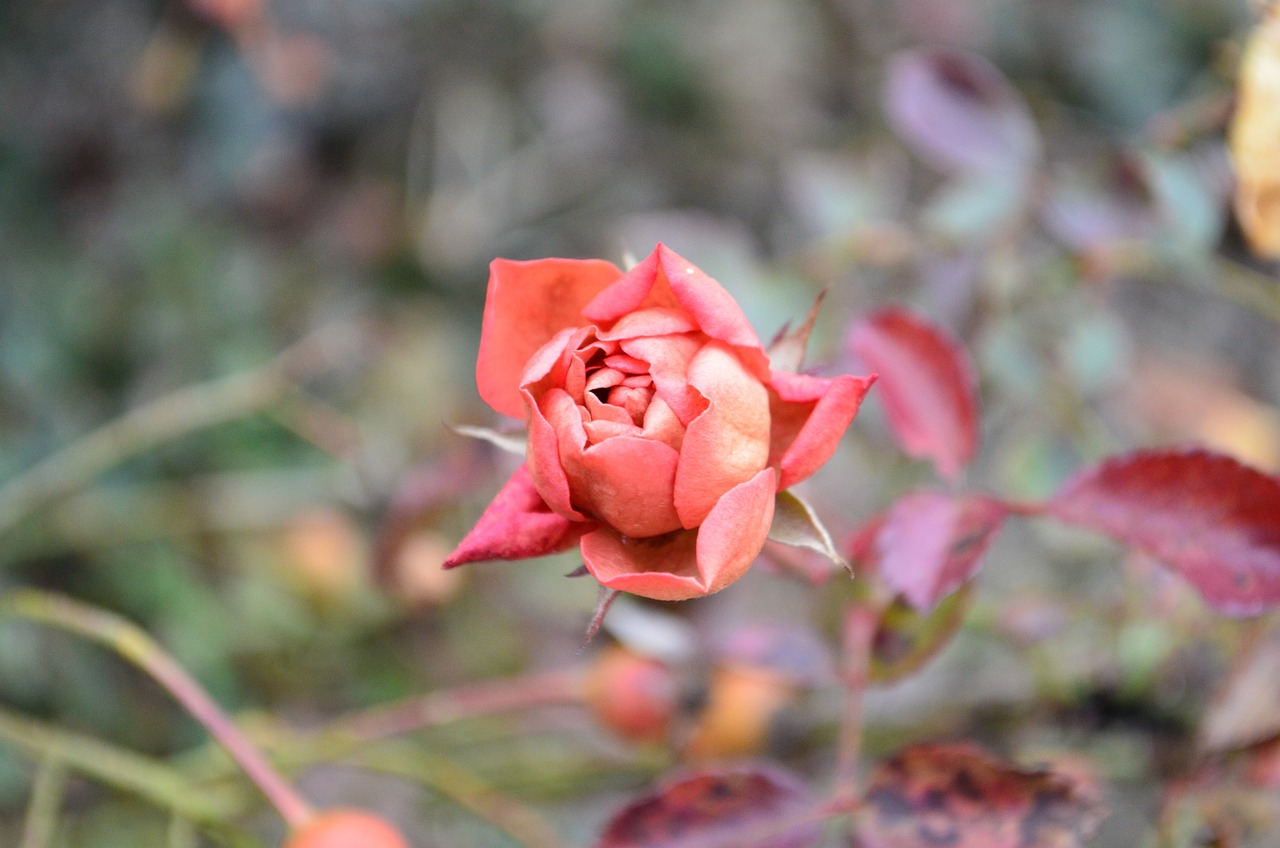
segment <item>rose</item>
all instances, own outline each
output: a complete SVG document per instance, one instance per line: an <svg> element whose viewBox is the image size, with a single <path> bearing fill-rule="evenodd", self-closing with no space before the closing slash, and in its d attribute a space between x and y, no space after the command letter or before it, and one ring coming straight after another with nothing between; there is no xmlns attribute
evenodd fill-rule
<svg viewBox="0 0 1280 848"><path fill-rule="evenodd" d="M761 550L772 523L776 493L811 475L830 458L874 378L845 375L827 378L771 370L769 357L735 301L718 283L665 246L659 245L649 257L625 274L604 261L551 259L522 262L495 260L491 267L477 365L479 395L498 412L526 419L530 429L525 464L508 482L444 565L491 559L518 559L562 551L579 542L585 567L603 586L661 600L685 599L718 591L743 575Z"/></svg>

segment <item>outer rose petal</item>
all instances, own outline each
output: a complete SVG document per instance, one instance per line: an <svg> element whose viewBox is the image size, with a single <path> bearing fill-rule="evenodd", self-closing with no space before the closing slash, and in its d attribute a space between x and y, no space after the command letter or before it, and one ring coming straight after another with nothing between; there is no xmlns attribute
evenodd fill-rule
<svg viewBox="0 0 1280 848"><path fill-rule="evenodd" d="M583 532L592 529L592 523L572 522L551 511L538 493L526 468L522 466L503 486L472 529L443 564L445 569L471 562L498 559L510 560L537 557L566 550L575 544Z"/></svg>
<svg viewBox="0 0 1280 848"><path fill-rule="evenodd" d="M712 278L660 242L647 258L598 295L582 309L582 314L590 320L605 324L619 319L642 308L678 306L684 309L706 335L740 348L745 362L762 380L767 378L768 362L759 339L735 299Z"/></svg>
<svg viewBox="0 0 1280 848"><path fill-rule="evenodd" d="M679 531L657 537L636 539L624 536L604 525L582 536L581 546L585 566L600 583L609 588L659 600L674 601L707 595L725 588L744 574L762 549L773 517L775 471L770 467L728 492L716 505L698 530Z"/></svg>
<svg viewBox="0 0 1280 848"><path fill-rule="evenodd" d="M810 476L832 456L840 439L854 418L865 395L876 379L875 375L864 377L843 375L830 379L773 371L770 388L770 412L772 425L770 437L769 465L780 470L778 489L784 490Z"/></svg>
<svg viewBox="0 0 1280 848"><path fill-rule="evenodd" d="M688 382L710 401L707 408L687 426L675 479L674 504L685 527L697 527L726 492L751 478L767 465L770 433L769 400L767 390L744 366L734 352L722 343L712 342L702 348L689 364Z"/></svg>
<svg viewBox="0 0 1280 848"><path fill-rule="evenodd" d="M529 426L529 437L526 450L526 464L532 481L550 509L569 520L584 521L589 520L573 507L569 483L560 459L561 440L576 441L580 447L586 443L587 436L575 403L562 389L552 389L543 399L544 407L540 408L529 392L525 390L526 404L530 411Z"/></svg>
<svg viewBox="0 0 1280 848"><path fill-rule="evenodd" d="M599 260L547 259L524 261L497 259L491 263L476 371L479 394L497 412L520 418L524 413L519 392L520 377L529 359L554 335L562 329L587 323L581 313L584 306L622 275L612 263Z"/></svg>

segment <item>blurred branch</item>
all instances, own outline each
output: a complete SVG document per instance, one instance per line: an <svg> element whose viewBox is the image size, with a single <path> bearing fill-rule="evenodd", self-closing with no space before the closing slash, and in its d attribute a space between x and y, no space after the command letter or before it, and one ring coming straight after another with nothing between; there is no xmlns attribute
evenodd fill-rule
<svg viewBox="0 0 1280 848"><path fill-rule="evenodd" d="M383 752L364 752L357 763L361 766L419 782L506 834L524 848L564 848L568 841L536 811L511 797L499 793L476 775L448 759L419 750L388 749Z"/></svg>
<svg viewBox="0 0 1280 848"><path fill-rule="evenodd" d="M87 484L103 472L159 444L200 429L258 412L290 393L296 384L335 365L337 355L351 348L351 334L360 329L349 324L335 324L318 329L257 369L182 388L141 406L91 432L0 485L0 535L9 530L46 504Z"/></svg>
<svg viewBox="0 0 1280 848"><path fill-rule="evenodd" d="M292 830L311 818L313 813L309 805L266 759L259 750L233 723L197 682L141 628L111 612L79 603L68 598L34 590L15 590L0 596L0 613L52 626L103 644L146 672L206 728L276 809Z"/></svg>
<svg viewBox="0 0 1280 848"><path fill-rule="evenodd" d="M58 818L65 793L67 773L65 766L57 755L49 754L41 758L32 787L19 848L48 848L53 842Z"/></svg>
<svg viewBox="0 0 1280 848"><path fill-rule="evenodd" d="M578 703L581 699L581 672L576 668L533 675L527 675L432 693L428 695L374 708L342 718L317 733L322 738L355 746L457 720L545 705Z"/></svg>
<svg viewBox="0 0 1280 848"><path fill-rule="evenodd" d="M28 718L0 707L0 741L41 758L53 758L68 768L113 787L136 794L195 821L208 822L221 820L231 808L237 806L230 798L199 790L179 772L154 760L96 739Z"/></svg>

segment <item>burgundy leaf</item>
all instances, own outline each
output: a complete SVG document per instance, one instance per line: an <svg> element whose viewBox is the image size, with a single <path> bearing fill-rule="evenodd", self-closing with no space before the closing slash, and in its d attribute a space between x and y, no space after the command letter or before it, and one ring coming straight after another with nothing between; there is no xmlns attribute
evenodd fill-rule
<svg viewBox="0 0 1280 848"><path fill-rule="evenodd" d="M1190 582L1213 608L1230 615L1252 615L1280 605L1280 480L1245 466L1231 458L1199 450L1182 451L1148 451L1117 457L1075 476L1047 504L1047 512L1065 522L1088 528L1159 558Z"/></svg>
<svg viewBox="0 0 1280 848"><path fill-rule="evenodd" d="M883 106L892 129L922 158L945 171L1024 171L1037 162L1042 147L1039 135L1025 101L995 66L979 56L955 50L938 49L901 52L890 62L883 97Z"/></svg>
<svg viewBox="0 0 1280 848"><path fill-rule="evenodd" d="M927 613L944 597L955 591L977 572L982 557L1000 529L1007 513L1001 502L982 495L955 496L939 492L926 491L908 494L898 499L885 515L874 519L856 534L850 545L853 555L866 568L874 570L888 586L900 594L917 611Z"/></svg>
<svg viewBox="0 0 1280 848"><path fill-rule="evenodd" d="M1027 770L1005 763L970 744L926 744L907 749L879 767L871 777L866 793L868 813L859 828L856 843L860 848L921 848L946 845L950 848L1074 848L1085 845L1097 829L1105 813L1090 784L1046 770Z"/></svg>
<svg viewBox="0 0 1280 848"><path fill-rule="evenodd" d="M807 814L813 805L801 781L790 773L774 767L759 766L700 771L670 780L651 793L623 807L611 819L594 848L733 848L807 848L816 844L822 834L818 822Z"/></svg>
<svg viewBox="0 0 1280 848"><path fill-rule="evenodd" d="M973 367L963 348L943 330L901 309L887 309L861 319L853 327L848 340L850 351L880 376L879 387L892 433L905 451L913 457L929 457L943 477L954 480L976 451L978 434L978 405Z"/></svg>

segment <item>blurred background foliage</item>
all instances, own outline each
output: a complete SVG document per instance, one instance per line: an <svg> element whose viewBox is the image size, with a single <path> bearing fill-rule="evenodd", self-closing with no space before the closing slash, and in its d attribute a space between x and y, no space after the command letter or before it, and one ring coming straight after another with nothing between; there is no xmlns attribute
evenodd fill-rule
<svg viewBox="0 0 1280 848"><path fill-rule="evenodd" d="M128 614L154 634L229 708L308 727L342 712L467 681L574 663L595 588L560 578L575 562L482 566L444 575L436 567L512 466L449 432L446 423L494 423L471 382L489 259L646 254L661 239L726 284L766 338L828 290L812 353L820 368L850 367L840 339L851 317L880 303L907 303L957 334L976 356L984 396L983 450L966 483L1017 497L1042 496L1088 459L1138 445L1200 440L1271 472L1280 468L1280 353L1274 268L1248 259L1229 211L1230 172L1222 140L1240 42L1252 18L1243 0L367 0L48 0L0 5L0 584L50 587ZM1011 753L1080 748L1123 793L1100 844L1135 846L1153 818L1165 739L1183 740L1238 634L1165 585L1156 605L1142 562L1115 570L1115 550L1075 535L1031 525L1011 530L991 554L972 624L934 666L872 704L874 754L901 740L939 732L997 737ZM377 805L427 844L508 845L439 790L453 762L552 812L580 844L608 810L586 800L640 785L655 765L570 712L416 735L383 752L381 767L310 769L302 784L319 802ZM199 728L121 661L69 639L6 623L0 629L0 702L5 710L176 763L193 774L219 773ZM989 58L1027 102L1044 151L1027 186L942 173L889 128L884 100L886 68L898 49L947 45ZM831 468L809 483L808 496L841 534L930 473L899 455L872 401ZM242 836L190 833L129 794L75 781L54 845L236 844ZM755 619L818 621L822 606L803 588L760 568L730 593L671 609L709 633ZM16 844L37 766L30 753L0 739L0 844ZM280 829L242 798L238 821L269 842ZM152 424L88 435L140 407ZM819 730L803 756L823 763Z"/></svg>

